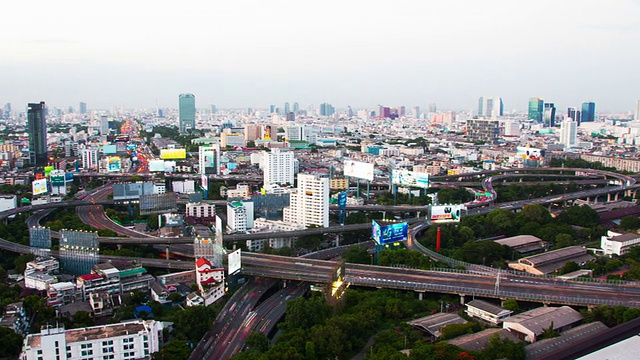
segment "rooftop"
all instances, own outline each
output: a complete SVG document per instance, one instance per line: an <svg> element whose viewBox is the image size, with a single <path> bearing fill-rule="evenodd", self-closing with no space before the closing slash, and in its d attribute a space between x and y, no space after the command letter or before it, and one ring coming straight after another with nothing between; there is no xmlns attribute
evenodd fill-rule
<svg viewBox="0 0 640 360"><path fill-rule="evenodd" d="M510 317L504 321L504 327L507 327L507 323L514 323L519 324L536 334L539 335L553 323L554 329L561 328L568 325L576 323L582 320L581 314L577 311L567 306L563 306L561 307L544 307L538 308Z"/></svg>
<svg viewBox="0 0 640 360"><path fill-rule="evenodd" d="M526 355L526 359L536 359L564 348L570 347L579 342L584 340L587 337L592 337L609 329L602 322L593 322L570 329L562 333L559 337L548 339L544 339L531 344L525 347Z"/></svg>
<svg viewBox="0 0 640 360"><path fill-rule="evenodd" d="M620 235L612 237L610 240L612 241L619 242L624 242L633 240L638 239L640 238L640 234L630 233L625 233Z"/></svg>
<svg viewBox="0 0 640 360"><path fill-rule="evenodd" d="M449 344L457 346L469 351L481 351L488 345L491 337L496 334L502 339L507 338L515 342L519 342L520 340L508 330L499 328L491 328L472 334L463 335L447 341Z"/></svg>
<svg viewBox="0 0 640 360"><path fill-rule="evenodd" d="M499 244L504 245L511 247L518 247L543 242L540 238L530 235L520 235L493 241Z"/></svg>
<svg viewBox="0 0 640 360"><path fill-rule="evenodd" d="M500 315L505 312L509 312L509 311L501 307L482 300L473 300L466 305L469 307L474 307L479 309L497 316Z"/></svg>
<svg viewBox="0 0 640 360"><path fill-rule="evenodd" d="M455 324L459 324L468 323L465 319L454 313L440 313L428 316L421 318L408 322L408 324L422 329L423 330L428 332L436 337L440 337L440 330L444 327L448 325Z"/></svg>

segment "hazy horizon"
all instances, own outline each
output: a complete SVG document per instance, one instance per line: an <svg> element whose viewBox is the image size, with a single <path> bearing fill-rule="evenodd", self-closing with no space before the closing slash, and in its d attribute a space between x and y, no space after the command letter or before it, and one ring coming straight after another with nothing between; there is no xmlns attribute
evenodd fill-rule
<svg viewBox="0 0 640 360"><path fill-rule="evenodd" d="M376 105L413 107L436 103L439 110L474 110L479 96L502 96L506 110L526 111L529 97L540 97L555 104L559 111L594 100L598 112L634 112L639 95L640 74L635 70L640 59L636 43L640 33L640 0L626 0L610 4L599 1L540 1L528 6L512 1L458 1L454 2L382 1L293 1L287 0L184 4L145 1L135 2L114 1L92 4L75 0L62 3L42 1L7 3L0 38L2 42L0 106L10 101L14 110L24 108L28 102L45 101L49 106L63 108L86 102L89 109L177 107L179 93L194 93L198 109L214 104L220 108L267 107L299 102L301 109L327 101L337 107L372 108Z"/></svg>

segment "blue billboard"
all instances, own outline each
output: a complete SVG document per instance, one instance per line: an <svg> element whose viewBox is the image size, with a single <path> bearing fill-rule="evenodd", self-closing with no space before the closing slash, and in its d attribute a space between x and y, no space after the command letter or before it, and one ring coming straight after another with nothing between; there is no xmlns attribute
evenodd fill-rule
<svg viewBox="0 0 640 360"><path fill-rule="evenodd" d="M375 242L380 245L383 245L401 241L406 241L408 238L408 222L396 223L391 223L386 225L378 223L377 221L373 220L372 223L372 236Z"/></svg>
<svg viewBox="0 0 640 360"><path fill-rule="evenodd" d="M345 191L340 193L339 193L338 197L339 213L339 220L341 225L344 225L344 223L346 216L347 193L346 191Z"/></svg>

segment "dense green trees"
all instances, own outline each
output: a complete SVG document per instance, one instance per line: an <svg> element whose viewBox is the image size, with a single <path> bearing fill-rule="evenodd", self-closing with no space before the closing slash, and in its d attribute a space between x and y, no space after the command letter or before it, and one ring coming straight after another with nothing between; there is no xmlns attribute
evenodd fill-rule
<svg viewBox="0 0 640 360"><path fill-rule="evenodd" d="M16 333L12 330L8 328L4 327L0 327L0 358L17 358L21 350L23 340L22 336Z"/></svg>

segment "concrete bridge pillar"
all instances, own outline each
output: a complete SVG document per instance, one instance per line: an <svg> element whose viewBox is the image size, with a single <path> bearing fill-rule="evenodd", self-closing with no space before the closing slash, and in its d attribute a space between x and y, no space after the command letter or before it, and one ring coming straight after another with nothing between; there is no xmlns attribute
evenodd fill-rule
<svg viewBox="0 0 640 360"><path fill-rule="evenodd" d="M419 218L421 216L421 212L419 211L417 211L416 216L417 217Z"/></svg>
<svg viewBox="0 0 640 360"><path fill-rule="evenodd" d="M460 296L460 303L461 305L465 305L465 294L459 294Z"/></svg>
<svg viewBox="0 0 640 360"><path fill-rule="evenodd" d="M619 199L619 192L616 192L614 195L614 201L618 201Z"/></svg>
<svg viewBox="0 0 640 360"><path fill-rule="evenodd" d="M607 193L607 202L611 202L611 193Z"/></svg>
<svg viewBox="0 0 640 360"><path fill-rule="evenodd" d="M382 211L383 217L382 217L384 221L386 218L386 210L384 211Z"/></svg>
<svg viewBox="0 0 640 360"><path fill-rule="evenodd" d="M286 288L287 286L287 280L283 280L283 288Z"/></svg>
<svg viewBox="0 0 640 360"><path fill-rule="evenodd" d="M166 260L170 260L170 253L169 246L166 246L165 249L165 254Z"/></svg>
<svg viewBox="0 0 640 360"><path fill-rule="evenodd" d="M422 301L424 298L424 291L416 291L418 294L418 299Z"/></svg>

